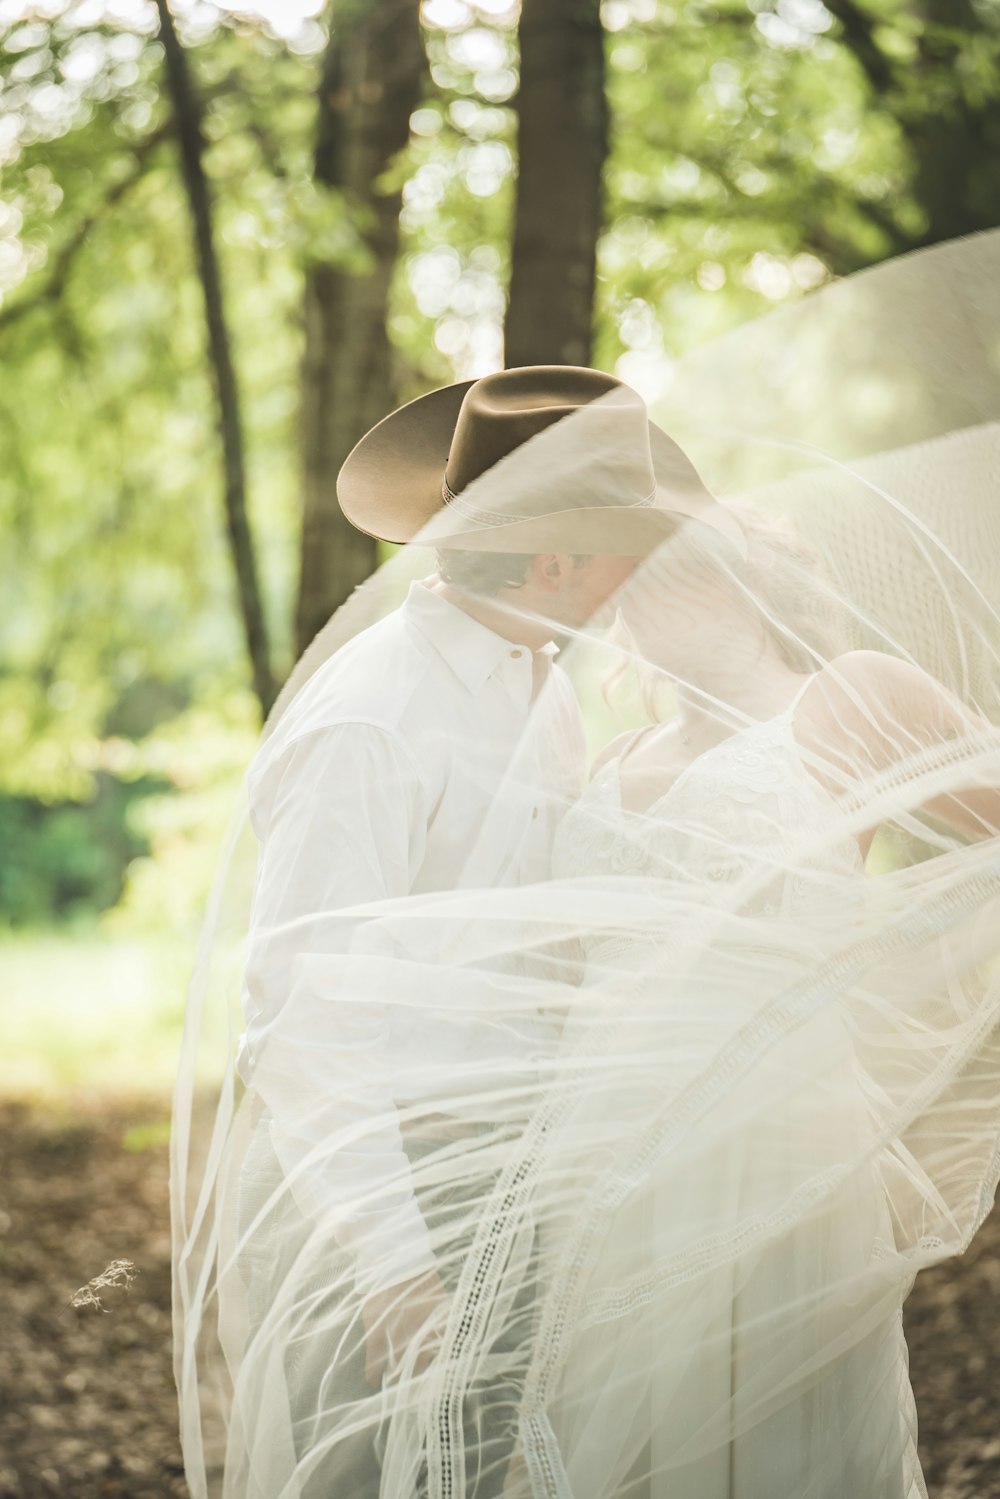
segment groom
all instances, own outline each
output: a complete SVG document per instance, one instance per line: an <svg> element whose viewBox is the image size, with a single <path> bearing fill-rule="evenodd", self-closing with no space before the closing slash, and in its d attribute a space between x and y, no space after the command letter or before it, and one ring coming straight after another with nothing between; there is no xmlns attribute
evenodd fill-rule
<svg viewBox="0 0 1000 1499"><path fill-rule="evenodd" d="M363 1105L369 1125L363 1140L317 1165L323 1144L343 1123L337 1101L352 1098L350 1119L358 1120L356 1073L374 1046L389 1045L375 1005L341 1034L337 1048L316 1049L287 1001L297 953L329 946L331 917L348 908L473 884L519 886L547 878L555 822L583 786L584 744L580 714L568 679L553 662L557 630L582 627L602 610L641 559L686 515L727 530L730 523L677 446L649 422L639 396L611 376L589 369L544 366L514 369L433 392L392 413L363 438L340 470L337 498L352 524L387 541L434 546L437 574L412 586L402 606L340 648L301 688L258 753L249 775L250 818L261 848L243 1001L246 1022L238 1068L255 1095L255 1118L268 1120L268 1143L304 1217L337 1205L342 1242L364 1290L365 1345L359 1367L343 1376L374 1389L446 1296L414 1192L396 1106L414 1099L396 1096L390 1079L423 1077L419 1098L433 1111L435 1082L446 1099L456 1037L438 1037L430 1016L404 1058L380 1057L380 1083L366 1087ZM491 824L494 801L516 751L522 792ZM351 1470L352 1499L379 1493L374 1455L367 1471ZM528 1023L514 1044L536 1051L543 1038ZM475 1032L461 1042L473 1063ZM297 1447L310 1426L299 1419Z"/></svg>

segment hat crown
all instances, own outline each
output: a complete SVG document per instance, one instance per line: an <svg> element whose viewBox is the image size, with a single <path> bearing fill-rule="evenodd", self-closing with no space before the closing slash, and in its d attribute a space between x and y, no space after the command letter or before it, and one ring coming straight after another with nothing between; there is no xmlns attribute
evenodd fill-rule
<svg viewBox="0 0 1000 1499"><path fill-rule="evenodd" d="M475 380L466 391L455 426L444 476L447 489L457 496L513 452L557 422L576 415L597 401L606 421L609 397L612 401L615 422L635 423L638 447L632 450L637 460L636 482L641 488L651 473L645 433L646 417L644 404L636 392L612 375L588 368L556 365L516 367Z"/></svg>

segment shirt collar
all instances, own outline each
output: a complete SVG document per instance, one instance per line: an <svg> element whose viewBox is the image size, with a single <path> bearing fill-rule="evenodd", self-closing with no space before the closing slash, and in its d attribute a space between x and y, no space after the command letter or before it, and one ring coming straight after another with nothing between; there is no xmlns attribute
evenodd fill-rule
<svg viewBox="0 0 1000 1499"><path fill-rule="evenodd" d="M402 609L410 621L437 651L470 693L477 694L492 674L512 658L512 653L520 651L530 660L532 653L528 647L522 647L492 630L422 582L412 582ZM541 647L540 654L555 656L559 649L554 642Z"/></svg>

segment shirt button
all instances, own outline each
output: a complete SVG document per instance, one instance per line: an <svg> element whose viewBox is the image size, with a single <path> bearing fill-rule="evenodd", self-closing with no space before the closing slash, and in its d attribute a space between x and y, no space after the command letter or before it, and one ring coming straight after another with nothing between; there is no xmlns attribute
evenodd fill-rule
<svg viewBox="0 0 1000 1499"><path fill-rule="evenodd" d="M511 659L520 659L524 653L521 649L513 649L510 653Z"/></svg>
<svg viewBox="0 0 1000 1499"><path fill-rule="evenodd" d="M532 819L536 819L539 815L539 810L537 806L532 807Z"/></svg>

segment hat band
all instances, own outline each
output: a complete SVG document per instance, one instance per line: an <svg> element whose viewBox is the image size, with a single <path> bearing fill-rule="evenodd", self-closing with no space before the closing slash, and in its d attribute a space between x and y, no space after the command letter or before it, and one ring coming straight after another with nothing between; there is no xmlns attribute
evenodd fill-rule
<svg viewBox="0 0 1000 1499"><path fill-rule="evenodd" d="M500 513L481 508L464 499L462 494L452 490L445 474L442 478L441 489L442 498L446 504L470 521L487 526L500 526L527 521L545 520L546 515L513 515L509 513ZM654 481L654 487L648 495L625 504L611 507L580 507L583 508L603 508L626 509L651 507L655 501L657 490Z"/></svg>

